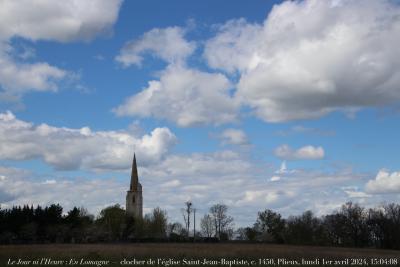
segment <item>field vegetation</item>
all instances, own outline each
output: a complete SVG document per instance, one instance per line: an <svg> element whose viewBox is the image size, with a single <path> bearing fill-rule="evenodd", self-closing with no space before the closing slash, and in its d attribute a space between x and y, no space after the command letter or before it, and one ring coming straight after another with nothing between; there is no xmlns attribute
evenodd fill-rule
<svg viewBox="0 0 400 267"><path fill-rule="evenodd" d="M214 259L219 260L223 259L230 260L255 260L258 264L260 260L274 260L283 259L287 261L294 260L312 260L319 259L343 261L347 259L361 259L369 262L373 259L378 259L395 260L400 261L400 252L396 250L363 249L355 248L340 248L324 247L280 245L260 243L246 243L231 242L227 243L141 243L119 244L54 244L32 245L0 245L0 266L5 266L10 259L15 260L22 259L26 261L31 260L49 259L53 261L69 261L72 259L79 261L109 261L108 266L123 266L120 261L147 260L177 262L183 259L190 260L203 259L212 260ZM46 264L45 266L56 266L58 265ZM266 261L261 266L268 266ZM164 264L157 264L160 266L166 265Z"/></svg>

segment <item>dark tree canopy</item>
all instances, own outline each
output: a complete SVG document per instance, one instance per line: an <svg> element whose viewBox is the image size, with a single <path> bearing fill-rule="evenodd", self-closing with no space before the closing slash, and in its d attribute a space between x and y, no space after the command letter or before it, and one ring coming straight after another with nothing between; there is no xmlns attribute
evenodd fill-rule
<svg viewBox="0 0 400 267"><path fill-rule="evenodd" d="M210 207L209 212L200 218L200 227L202 231L196 233L196 241L211 242L231 240L235 235L237 239L252 242L262 242L307 245L342 246L349 247L373 247L387 249L400 249L400 204L387 204L374 208L366 209L360 205L348 202L335 212L318 218L310 211L306 211L300 215L284 218L278 213L269 209L259 212L254 226L240 227L234 235L233 226L233 219L229 214L228 206L221 204L216 204ZM166 211L156 208L143 218L138 218L127 216L125 210L118 205L109 206L103 209L96 218L88 213L84 207L75 207L65 213L59 204L54 204L45 207L37 206L16 206L9 209L0 209L0 244L37 243L77 243L100 242L156 241L185 242L195 240L188 235L187 221L183 224L177 222L169 223Z"/></svg>

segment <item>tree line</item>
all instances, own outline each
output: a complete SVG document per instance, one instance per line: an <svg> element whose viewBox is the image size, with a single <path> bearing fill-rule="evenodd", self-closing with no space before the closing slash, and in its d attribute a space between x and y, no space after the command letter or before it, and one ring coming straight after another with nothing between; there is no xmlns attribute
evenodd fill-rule
<svg viewBox="0 0 400 267"><path fill-rule="evenodd" d="M126 216L125 210L118 205L106 207L96 217L88 213L86 209L75 207L64 214L61 205L55 204L46 207L18 206L8 209L0 209L0 243L4 244L17 243L76 243L162 241L179 242L197 241L212 242L235 240L245 242L261 242L285 244L383 248L387 249L400 249L400 205L392 203L373 208L367 209L351 202L344 204L339 210L327 215L317 217L311 211L307 211L300 215L284 218L278 213L268 209L258 212L257 219L252 226L239 228L234 231L233 217L229 215L228 205L216 204L210 207L207 213L200 220L200 225L196 226L196 210L191 202L186 202L182 212L184 223L176 222L168 222L167 212L157 207L150 213L141 218Z"/></svg>
<svg viewBox="0 0 400 267"><path fill-rule="evenodd" d="M268 209L259 213L256 221L252 227L240 228L238 232L242 240L267 242L285 244L335 246L358 247L371 247L387 249L400 249L400 205L392 203L373 208L367 209L357 204L349 202L341 206L339 211L320 217L316 217L311 211L307 211L298 216L291 216L285 219L280 214Z"/></svg>

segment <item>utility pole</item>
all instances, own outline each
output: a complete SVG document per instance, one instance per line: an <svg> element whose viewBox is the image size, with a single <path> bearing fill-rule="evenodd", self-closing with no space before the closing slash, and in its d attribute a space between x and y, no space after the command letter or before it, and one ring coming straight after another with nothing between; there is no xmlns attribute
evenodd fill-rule
<svg viewBox="0 0 400 267"><path fill-rule="evenodd" d="M187 234L187 238L189 239L190 235L190 221L191 213L193 210L192 205L193 205L191 201L186 201L185 204L186 208L184 209L182 209L183 216L185 221Z"/></svg>
<svg viewBox="0 0 400 267"><path fill-rule="evenodd" d="M193 221L194 225L194 229L193 242L195 242L196 234L196 208L193 209L194 219Z"/></svg>

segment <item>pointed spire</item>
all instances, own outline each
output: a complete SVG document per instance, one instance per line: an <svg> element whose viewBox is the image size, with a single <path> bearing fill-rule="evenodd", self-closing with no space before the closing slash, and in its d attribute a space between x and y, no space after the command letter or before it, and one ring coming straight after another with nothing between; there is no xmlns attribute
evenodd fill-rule
<svg viewBox="0 0 400 267"><path fill-rule="evenodd" d="M136 160L135 153L134 154L133 161L132 165L131 178L130 190L133 191L137 191L138 189L138 176Z"/></svg>

